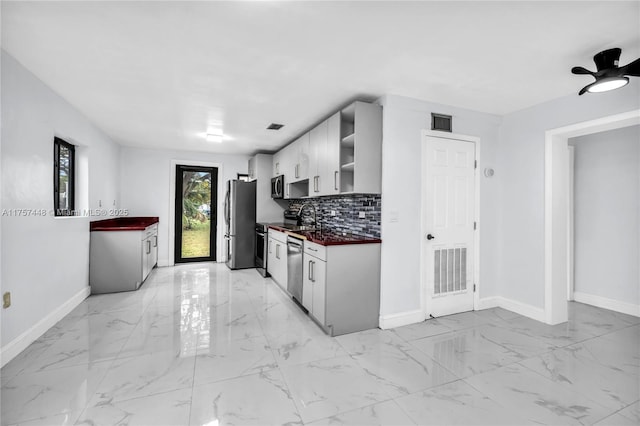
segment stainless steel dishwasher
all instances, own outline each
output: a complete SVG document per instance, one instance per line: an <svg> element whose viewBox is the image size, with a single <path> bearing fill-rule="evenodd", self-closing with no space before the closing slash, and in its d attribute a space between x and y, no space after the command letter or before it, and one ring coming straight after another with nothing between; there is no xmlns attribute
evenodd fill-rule
<svg viewBox="0 0 640 426"><path fill-rule="evenodd" d="M288 236L287 241L287 263L288 273L287 290L295 300L300 304L302 301L303 275L303 243L301 239Z"/></svg>

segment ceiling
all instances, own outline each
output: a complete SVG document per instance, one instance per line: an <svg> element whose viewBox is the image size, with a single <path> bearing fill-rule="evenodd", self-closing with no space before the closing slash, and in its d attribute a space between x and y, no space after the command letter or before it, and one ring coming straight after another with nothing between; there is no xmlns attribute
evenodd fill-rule
<svg viewBox="0 0 640 426"><path fill-rule="evenodd" d="M593 69L592 56L605 48L622 47L621 65L640 56L640 2L580 1L443 2L353 1L280 2L156 1L130 2L2 2L2 47L121 145L243 154L276 150L349 101L357 98L373 100L384 94L396 94L501 115L575 92L591 81L589 76L573 76L569 69L577 64ZM220 144L207 142L204 136L215 129L223 129L226 140ZM285 124L281 131L265 130L271 122Z"/></svg>

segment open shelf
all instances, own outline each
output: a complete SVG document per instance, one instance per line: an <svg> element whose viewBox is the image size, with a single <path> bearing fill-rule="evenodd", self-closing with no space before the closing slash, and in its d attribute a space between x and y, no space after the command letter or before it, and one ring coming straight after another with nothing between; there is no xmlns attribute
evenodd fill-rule
<svg viewBox="0 0 640 426"><path fill-rule="evenodd" d="M353 162L349 162L351 163L342 164L341 166L341 170L346 171L353 171L355 163Z"/></svg>
<svg viewBox="0 0 640 426"><path fill-rule="evenodd" d="M342 145L346 147L353 147L354 145L355 137L355 133L351 133L351 134L342 138Z"/></svg>

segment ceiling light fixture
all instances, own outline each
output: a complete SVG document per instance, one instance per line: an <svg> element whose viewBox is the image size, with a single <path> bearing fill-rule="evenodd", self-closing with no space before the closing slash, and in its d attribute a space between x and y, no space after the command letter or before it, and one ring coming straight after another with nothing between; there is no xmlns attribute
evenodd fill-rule
<svg viewBox="0 0 640 426"><path fill-rule="evenodd" d="M276 123L272 123L266 128L269 130L280 130L285 125Z"/></svg>
<svg viewBox="0 0 640 426"><path fill-rule="evenodd" d="M592 75L596 81L580 89L579 96L586 92L593 93L599 93L621 88L629 83L629 78L626 76L640 76L640 58L622 67L619 66L619 60L621 53L621 48L614 48L600 52L595 55L593 59L596 65L597 71L590 71L583 67L573 67L571 71L573 74L584 75Z"/></svg>
<svg viewBox="0 0 640 426"><path fill-rule="evenodd" d="M223 134L222 130L218 129L212 129L206 134L206 138L207 142L216 143L222 143L223 141Z"/></svg>
<svg viewBox="0 0 640 426"><path fill-rule="evenodd" d="M223 136L221 135L211 134L207 134L206 138L207 142L217 143L221 143L223 140Z"/></svg>
<svg viewBox="0 0 640 426"><path fill-rule="evenodd" d="M617 89L623 87L629 83L629 77L614 77L602 79L592 84L587 87L587 91L591 93L597 93L604 92Z"/></svg>

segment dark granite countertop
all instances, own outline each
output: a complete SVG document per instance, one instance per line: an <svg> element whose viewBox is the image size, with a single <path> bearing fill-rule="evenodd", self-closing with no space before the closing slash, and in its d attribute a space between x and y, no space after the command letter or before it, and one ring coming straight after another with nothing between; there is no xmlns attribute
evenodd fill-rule
<svg viewBox="0 0 640 426"><path fill-rule="evenodd" d="M130 231L143 230L149 226L159 222L159 217L121 217L119 218L114 218L90 222L90 231Z"/></svg>
<svg viewBox="0 0 640 426"><path fill-rule="evenodd" d="M307 231L293 230L283 224L269 224L269 227L293 236L299 238L303 239L325 246L355 244L366 244L381 243L380 239L353 234L344 234L328 231Z"/></svg>

